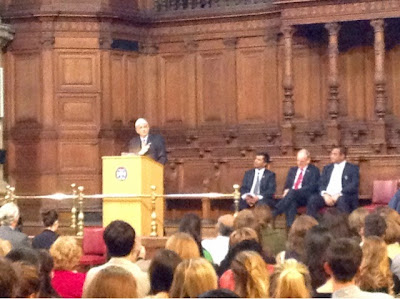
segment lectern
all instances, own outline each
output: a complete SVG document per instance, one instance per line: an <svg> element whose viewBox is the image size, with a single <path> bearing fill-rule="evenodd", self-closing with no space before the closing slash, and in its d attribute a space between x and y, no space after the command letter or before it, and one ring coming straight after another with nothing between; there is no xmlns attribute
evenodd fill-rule
<svg viewBox="0 0 400 299"><path fill-rule="evenodd" d="M156 194L163 194L163 165L146 156L102 156L103 166L102 174L103 184L103 194L119 194L152 195L151 185L156 186ZM149 236L151 231L151 204L152 206L151 198L136 198L103 198L103 225L104 227L114 220L122 220L127 222L133 226L137 234L143 236ZM157 236L163 236L164 210L164 198L156 198L157 228Z"/></svg>

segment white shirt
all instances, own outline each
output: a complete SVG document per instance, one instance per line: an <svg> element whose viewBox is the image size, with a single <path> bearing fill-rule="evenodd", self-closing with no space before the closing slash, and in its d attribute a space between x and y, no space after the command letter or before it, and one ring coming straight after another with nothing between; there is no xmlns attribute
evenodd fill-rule
<svg viewBox="0 0 400 299"><path fill-rule="evenodd" d="M260 188L261 186L261 180L265 170L265 168L257 169L256 167L255 172L255 173L254 177L253 182L250 193L254 193L254 190L257 179L260 181Z"/></svg>
<svg viewBox="0 0 400 299"><path fill-rule="evenodd" d="M295 179L293 183L292 189L294 189L299 176L301 172L302 171L303 173L303 178L301 182L298 187L298 189L301 189L302 187L302 181L303 183L305 173L308 166L308 165L306 166L302 169L299 166L296 173Z"/></svg>
<svg viewBox="0 0 400 299"><path fill-rule="evenodd" d="M346 161L342 161L341 163L335 163L334 166L326 191L322 191L321 193L322 195L326 193L332 196L338 194L342 193L342 177L345 165L346 165Z"/></svg>
<svg viewBox="0 0 400 299"><path fill-rule="evenodd" d="M221 261L225 258L228 252L229 248L229 237L219 235L214 239L203 239L201 243L204 249L206 249L211 255L214 263L218 265L220 265Z"/></svg>

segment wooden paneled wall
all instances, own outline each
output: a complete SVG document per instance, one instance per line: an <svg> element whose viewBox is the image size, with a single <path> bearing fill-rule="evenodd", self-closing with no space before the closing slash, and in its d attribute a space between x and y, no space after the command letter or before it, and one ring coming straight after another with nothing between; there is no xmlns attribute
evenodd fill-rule
<svg viewBox="0 0 400 299"><path fill-rule="evenodd" d="M256 151L267 150L273 158L271 169L277 173L278 189L282 189L287 170L295 161L294 152L301 147L309 148L318 167L328 164L328 154L331 147L326 132L328 85L328 63L327 46L322 35L320 42L314 42L299 34L295 34L293 57L295 115L293 121L294 144L289 152L282 141L283 111L283 46L279 28L280 14L275 12L235 17L161 22L154 25L92 16L87 6L79 6L86 15L79 16L61 15L57 17L37 14L26 18L17 17L17 2L8 13L8 20L16 31L15 39L5 52L6 82L6 120L9 180L16 188L18 193L32 194L70 191L68 185L73 182L86 186L86 193L101 193L101 155L118 155L134 133L133 123L137 117L146 117L154 129L163 133L167 142L169 162L166 166L165 190L169 193L210 191L231 192L233 183L240 183L245 170L251 167ZM386 143L383 152L372 146L375 116L374 107L374 54L373 43L348 49L339 53L340 103L339 118L341 141L349 150L349 159L361 166L361 195L371 195L373 179L397 178L400 159L400 109L398 87L400 80L400 50L398 46L389 49L386 56L387 96ZM123 39L140 42L140 51L126 51L111 49L113 39ZM100 201L86 202L88 210L98 211L102 208ZM72 7L72 0L62 7ZM31 208L39 211L40 205Z"/></svg>

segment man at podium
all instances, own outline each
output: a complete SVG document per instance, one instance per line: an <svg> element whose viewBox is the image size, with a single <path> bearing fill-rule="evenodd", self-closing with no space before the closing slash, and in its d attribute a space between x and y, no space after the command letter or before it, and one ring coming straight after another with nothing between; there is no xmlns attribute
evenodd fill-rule
<svg viewBox="0 0 400 299"><path fill-rule="evenodd" d="M148 156L152 158L156 161L164 165L167 161L166 151L165 146L165 142L162 136L157 134L149 134L150 127L147 121L143 118L139 118L135 123L135 130L139 136L136 136L129 141L129 152L139 155L144 155Z"/></svg>

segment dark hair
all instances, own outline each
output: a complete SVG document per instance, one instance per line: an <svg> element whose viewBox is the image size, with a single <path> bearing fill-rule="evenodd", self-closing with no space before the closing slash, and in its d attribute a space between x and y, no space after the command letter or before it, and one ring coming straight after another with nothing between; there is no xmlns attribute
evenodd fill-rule
<svg viewBox="0 0 400 299"><path fill-rule="evenodd" d="M199 248L200 254L201 257L205 257L204 256L201 244L202 237L201 236L201 221L200 217L196 214L192 213L188 213L183 216L183 217L180 222L179 227L179 232L182 232L190 234L196 242Z"/></svg>
<svg viewBox="0 0 400 299"><path fill-rule="evenodd" d="M54 289L51 283L51 273L54 267L54 262L52 257L48 251L43 249L42 248L39 252L40 267L39 270L40 283L41 283L40 287L39 296L41 298L56 298L60 297L59 295Z"/></svg>
<svg viewBox="0 0 400 299"><path fill-rule="evenodd" d="M149 272L151 288L151 294L155 295L160 292L169 292L172 283L175 270L178 265L182 260L178 254L173 251L165 249L162 249L157 252L152 260L149 268Z"/></svg>
<svg viewBox="0 0 400 299"><path fill-rule="evenodd" d="M311 278L311 284L313 289L317 289L317 288L325 283L328 278L328 276L324 269L324 264L326 261L326 252L328 247L333 239L332 235L327 228L322 227L318 225L311 228L306 234L304 242L305 250L305 263L309 270Z"/></svg>
<svg viewBox="0 0 400 299"><path fill-rule="evenodd" d="M334 238L348 238L354 236L349 224L348 215L334 207L331 207L326 210L320 222L321 226L327 228Z"/></svg>
<svg viewBox="0 0 400 299"><path fill-rule="evenodd" d="M38 251L34 249L26 247L21 247L13 249L4 257L13 262L24 262L28 264L32 265L39 269L40 264L39 255Z"/></svg>
<svg viewBox="0 0 400 299"><path fill-rule="evenodd" d="M134 229L131 225L126 222L119 220L115 220L110 223L105 229L103 235L104 240L110 256L115 257L123 257L128 255L132 250L134 246L136 234Z"/></svg>
<svg viewBox="0 0 400 299"><path fill-rule="evenodd" d="M365 217L364 232L364 236L366 237L371 236L375 236L382 237L386 234L385 233L387 227L385 219L383 217L376 213L371 213L373 214L370 214Z"/></svg>
<svg viewBox="0 0 400 299"><path fill-rule="evenodd" d="M41 213L43 223L45 227L49 227L53 225L58 219L58 214L55 209L50 209L52 210L45 211Z"/></svg>
<svg viewBox="0 0 400 299"><path fill-rule="evenodd" d="M12 298L16 297L17 293L18 285L19 283L17 274L11 262L8 260L4 258L0 258L0 297L3 298Z"/></svg>
<svg viewBox="0 0 400 299"><path fill-rule="evenodd" d="M17 298L28 298L33 295L38 296L40 289L40 281L38 268L31 264L24 262L17 262L13 265L16 268L19 279L19 287L17 293Z"/></svg>
<svg viewBox="0 0 400 299"><path fill-rule="evenodd" d="M203 293L198 296L198 298L240 298L237 294L232 291L228 289L215 289Z"/></svg>
<svg viewBox="0 0 400 299"><path fill-rule="evenodd" d="M341 154L345 156L346 158L347 154L347 148L343 146L337 146L332 149L338 149L340 153Z"/></svg>
<svg viewBox="0 0 400 299"><path fill-rule="evenodd" d="M268 164L270 163L270 157L268 153L266 152L258 152L257 151L256 156L263 156L264 158L264 162Z"/></svg>
<svg viewBox="0 0 400 299"><path fill-rule="evenodd" d="M362 251L359 245L356 241L349 238L338 238L335 242L331 242L330 246L328 247L327 254L327 261L330 268L331 268L334 279L340 282L350 282L356 275L361 264L362 258Z"/></svg>
<svg viewBox="0 0 400 299"><path fill-rule="evenodd" d="M219 228L218 226L219 232L219 233L222 237L223 236L229 237L230 235L233 231L233 227L231 226L224 225L223 223L219 223Z"/></svg>

